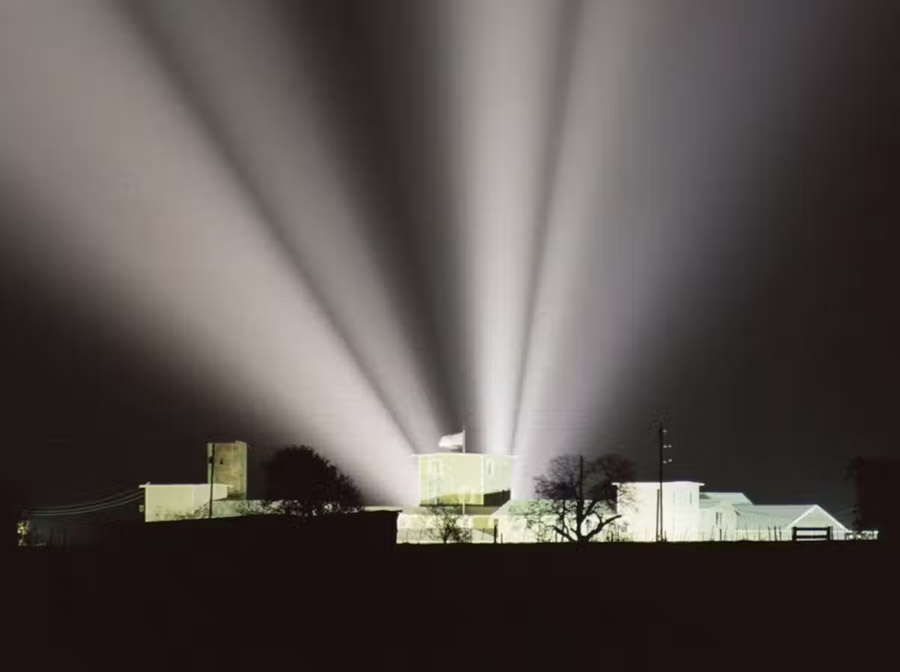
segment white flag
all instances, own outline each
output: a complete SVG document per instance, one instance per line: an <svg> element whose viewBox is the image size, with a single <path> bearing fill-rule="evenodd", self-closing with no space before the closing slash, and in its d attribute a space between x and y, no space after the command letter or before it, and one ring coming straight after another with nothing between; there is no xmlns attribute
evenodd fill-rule
<svg viewBox="0 0 900 672"><path fill-rule="evenodd" d="M465 430L456 434L442 436L439 442L439 448L449 448L464 447L465 443Z"/></svg>

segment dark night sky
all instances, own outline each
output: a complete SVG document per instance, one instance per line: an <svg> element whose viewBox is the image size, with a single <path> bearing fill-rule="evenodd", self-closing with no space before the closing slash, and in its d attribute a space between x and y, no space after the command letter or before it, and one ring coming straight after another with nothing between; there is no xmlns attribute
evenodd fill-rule
<svg viewBox="0 0 900 672"><path fill-rule="evenodd" d="M758 503L818 502L843 518L853 499L842 473L850 456L896 453L893 423L900 329L896 304L900 161L900 9L893 2L751 2L217 3L8 1L0 3L0 271L4 397L4 475L34 504L59 504L150 482L202 481L204 441L240 437L258 448L284 442L313 443L358 478L376 500L409 494L394 466L466 424L478 449L504 442L526 459L525 482L555 453L621 448L653 475L654 420L665 417L675 446L672 476L745 492Z"/></svg>

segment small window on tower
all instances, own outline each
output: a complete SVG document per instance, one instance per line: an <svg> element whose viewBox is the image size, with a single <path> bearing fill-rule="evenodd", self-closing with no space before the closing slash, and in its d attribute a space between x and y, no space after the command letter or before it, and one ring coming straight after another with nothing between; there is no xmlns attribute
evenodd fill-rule
<svg viewBox="0 0 900 672"><path fill-rule="evenodd" d="M493 460L488 460L486 464L486 472L488 477L493 477L494 475L494 464Z"/></svg>

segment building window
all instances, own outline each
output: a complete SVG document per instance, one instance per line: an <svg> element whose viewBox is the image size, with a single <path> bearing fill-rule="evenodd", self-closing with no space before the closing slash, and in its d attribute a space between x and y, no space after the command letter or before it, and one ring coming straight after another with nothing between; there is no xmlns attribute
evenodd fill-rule
<svg viewBox="0 0 900 672"><path fill-rule="evenodd" d="M493 477L494 475L494 464L493 460L487 460L486 465L486 472L488 477Z"/></svg>

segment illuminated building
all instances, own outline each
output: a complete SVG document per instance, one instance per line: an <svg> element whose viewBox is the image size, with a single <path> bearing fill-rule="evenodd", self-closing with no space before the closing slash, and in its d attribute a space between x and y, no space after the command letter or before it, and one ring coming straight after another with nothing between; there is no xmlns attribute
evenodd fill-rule
<svg viewBox="0 0 900 672"><path fill-rule="evenodd" d="M398 543L434 543L440 541L435 534L436 516L434 505L458 506L458 524L475 543L516 543L561 540L551 531L555 523L551 515L533 516L541 501L510 499L515 457L448 450L414 456L418 463L418 507L372 506L366 509L398 511ZM663 482L663 528L666 541L790 541L794 528L829 528L833 539L853 538L852 532L818 505L756 505L744 493L702 492L703 483L692 481ZM214 484L143 484L145 522L205 517L211 500L214 518L266 512L261 501L246 500L247 443L234 442L207 446L208 459L215 455ZM621 515L597 536L596 541L655 541L659 481L619 484L619 500L608 507L603 516Z"/></svg>
<svg viewBox="0 0 900 672"><path fill-rule="evenodd" d="M510 499L513 465L513 457L508 455L490 455L475 453L442 452L438 453L417 455L418 467L419 501L422 506L432 503L459 504L500 507Z"/></svg>

